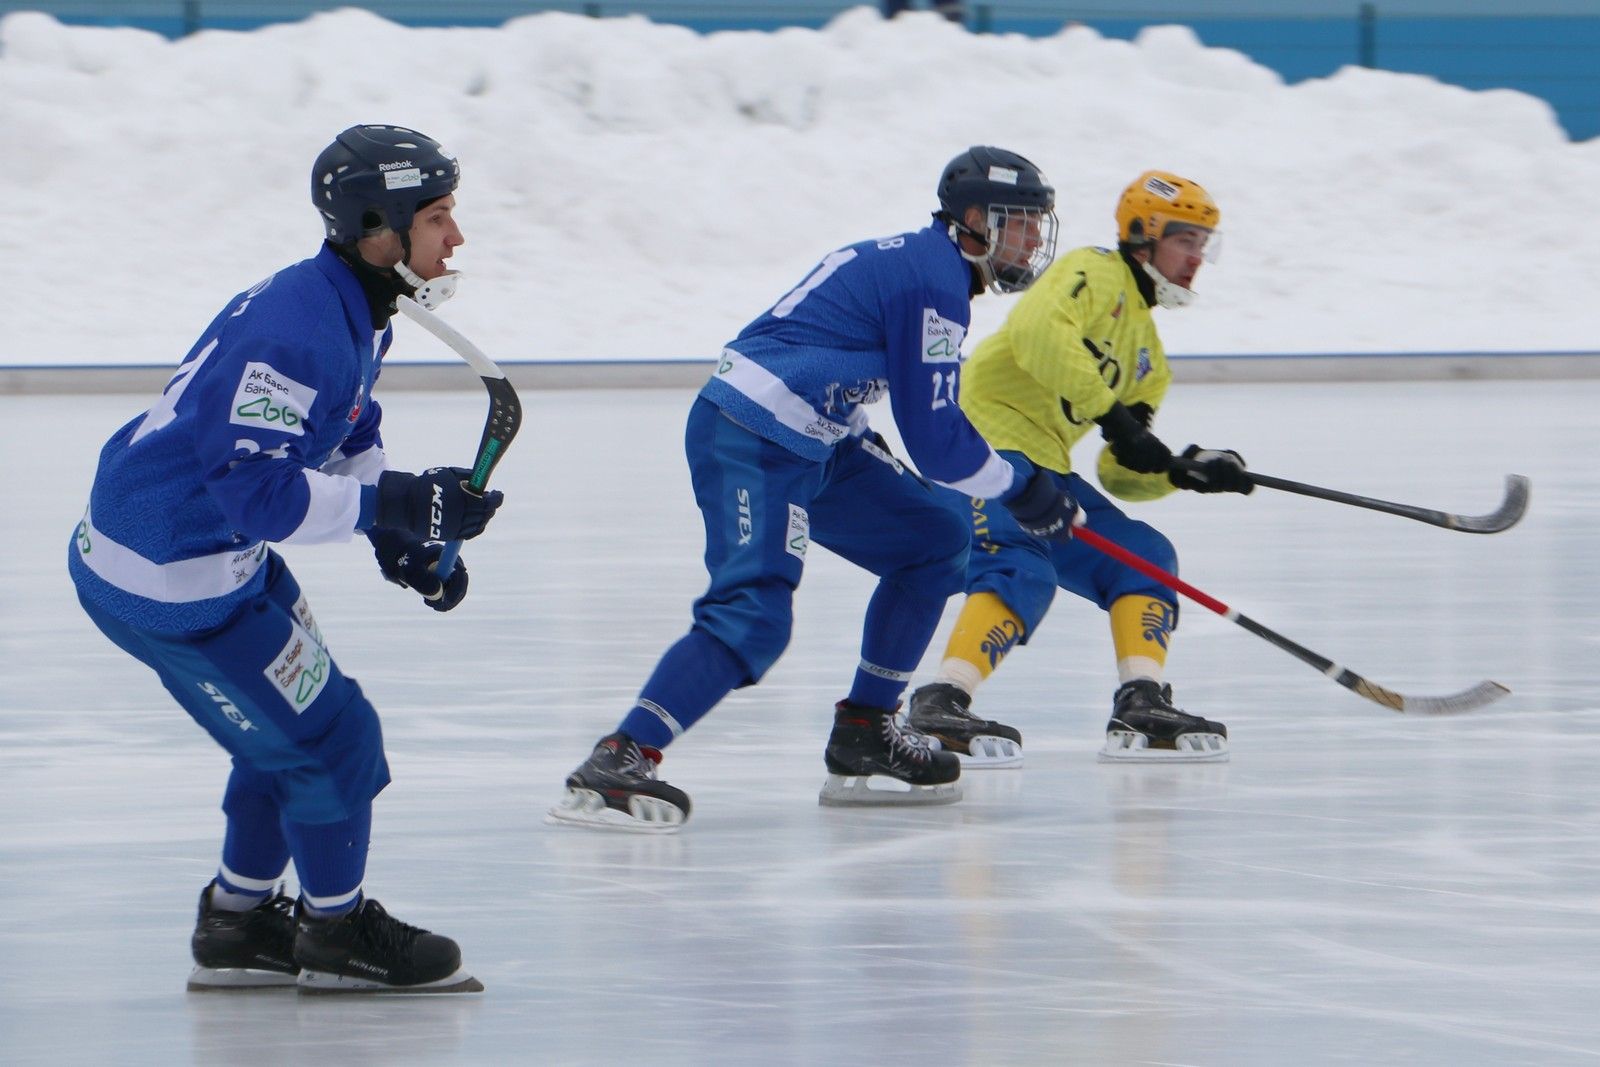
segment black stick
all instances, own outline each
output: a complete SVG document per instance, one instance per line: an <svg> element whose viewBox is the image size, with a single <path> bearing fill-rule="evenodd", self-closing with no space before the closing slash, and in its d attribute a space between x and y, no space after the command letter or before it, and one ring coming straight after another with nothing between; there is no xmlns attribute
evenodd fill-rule
<svg viewBox="0 0 1600 1067"><path fill-rule="evenodd" d="M1072 530L1075 539L1127 565L1235 623L1315 668L1339 684L1366 699L1398 712L1418 712L1437 715L1458 713L1476 709L1507 695L1510 690L1494 681L1484 681L1463 691L1441 697L1408 697L1381 686L1264 626L1141 557L1085 527Z"/></svg>
<svg viewBox="0 0 1600 1067"><path fill-rule="evenodd" d="M446 322L409 298L401 297L397 301L398 310L438 338L464 359L480 376L489 394L490 406L467 487L471 493L482 495L490 475L521 426L522 410L518 396L501 369L484 353ZM460 541L451 541L445 546L434 571L441 580L449 578L459 555Z"/></svg>
<svg viewBox="0 0 1600 1067"><path fill-rule="evenodd" d="M1385 501L1252 472L1248 476L1257 485L1278 490L1355 506L1405 517L1436 526L1470 533L1489 534L1504 531L1517 523L1526 511L1532 483L1526 476L1506 475L1505 497L1497 509L1485 515L1467 516Z"/></svg>

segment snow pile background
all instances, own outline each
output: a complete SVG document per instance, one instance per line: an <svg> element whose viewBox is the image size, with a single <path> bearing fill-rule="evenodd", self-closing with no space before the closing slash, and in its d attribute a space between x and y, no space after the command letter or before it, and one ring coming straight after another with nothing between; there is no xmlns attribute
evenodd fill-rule
<svg viewBox="0 0 1600 1067"><path fill-rule="evenodd" d="M1600 186L1600 139L1569 143L1542 100L1510 91L1470 92L1417 76L1350 68L1294 87L1237 52L1203 47L1185 27L1152 28L1130 43L1072 27L1049 39L972 35L929 14L886 21L866 7L844 13L823 30L702 35L645 20L536 14L495 29L406 29L354 8L248 33L208 31L177 42L139 31L67 27L34 12L0 18L0 155L7 167L0 245L8 270L0 365L174 364L229 295L316 249L321 229L309 201L309 163L342 127L365 121L411 125L443 141L463 162L458 214L469 241L453 262L468 275L447 317L495 357L508 360L708 359L747 321L797 283L829 248L924 225L943 163L970 143L1003 144L1035 159L1057 186L1063 248L1114 241L1111 211L1122 188L1142 170L1159 166L1203 182L1223 208L1223 259L1201 272L1195 308L1162 316L1168 351L1180 354L1600 349L1600 258L1590 250L1591 193ZM394 360L449 358L407 323ZM974 305L976 336L998 325L1008 301L988 295Z"/></svg>

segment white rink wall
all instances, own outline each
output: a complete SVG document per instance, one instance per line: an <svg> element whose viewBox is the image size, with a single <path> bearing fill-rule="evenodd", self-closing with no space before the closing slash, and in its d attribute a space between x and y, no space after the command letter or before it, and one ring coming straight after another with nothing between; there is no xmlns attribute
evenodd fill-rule
<svg viewBox="0 0 1600 1067"><path fill-rule="evenodd" d="M1201 303L1161 319L1168 350L1180 354L1592 351L1600 347L1600 259L1587 252L1588 192L1600 185L1600 140L1567 142L1544 102L1512 91L1471 92L1415 76L1355 69L1291 87L1238 52L1205 48L1183 27L1152 28L1130 44L1076 27L1049 39L971 35L930 14L887 22L864 6L815 32L697 34L643 20L536 14L495 29L407 29L353 9L247 33L205 32L175 43L141 31L70 28L34 12L0 18L0 155L11 163L0 246L10 264L0 367L174 365L224 300L281 265L313 253L321 234L307 194L310 160L342 127L363 121L409 124L446 142L464 164L458 214L469 240L454 262L469 275L447 315L486 350L507 361L705 360L835 245L923 225L942 164L968 143L997 143L1030 155L1057 184L1063 248L1113 240L1111 212L1120 188L1146 167L1170 169L1205 183L1223 208L1223 258L1200 275ZM449 359L448 353L407 324L393 361ZM975 336L997 327L1008 302L988 296L975 303Z"/></svg>

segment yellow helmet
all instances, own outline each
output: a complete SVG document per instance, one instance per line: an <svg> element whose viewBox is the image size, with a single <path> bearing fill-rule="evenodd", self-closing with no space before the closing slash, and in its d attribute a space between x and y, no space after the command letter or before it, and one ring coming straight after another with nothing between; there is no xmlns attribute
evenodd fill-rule
<svg viewBox="0 0 1600 1067"><path fill-rule="evenodd" d="M1199 184L1168 172L1151 170L1142 174L1124 190L1116 210L1119 242L1136 246L1151 243L1165 235L1169 226L1176 222L1215 231L1220 219L1220 212L1210 195Z"/></svg>

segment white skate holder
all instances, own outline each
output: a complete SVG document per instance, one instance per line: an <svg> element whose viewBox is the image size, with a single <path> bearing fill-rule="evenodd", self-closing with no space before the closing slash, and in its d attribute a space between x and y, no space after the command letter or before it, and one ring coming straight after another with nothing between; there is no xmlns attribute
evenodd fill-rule
<svg viewBox="0 0 1600 1067"><path fill-rule="evenodd" d="M1107 763L1145 762L1152 763L1218 763L1230 761L1230 752L1226 738L1216 733L1187 733L1176 736L1173 749L1149 747L1149 740L1144 734L1129 730L1109 730L1105 742L1098 755L1098 762Z"/></svg>
<svg viewBox="0 0 1600 1067"><path fill-rule="evenodd" d="M599 793L592 789L569 789L560 802L548 810L546 823L574 825L616 832L655 834L676 833L686 821L686 814L675 805L658 798L636 794L629 797L627 813L609 807Z"/></svg>
<svg viewBox="0 0 1600 1067"><path fill-rule="evenodd" d="M1002 769L1020 767L1023 762L1022 746L1009 738L990 735L978 735L970 739L968 754L945 746L946 750L954 752L961 758L963 770Z"/></svg>
<svg viewBox="0 0 1600 1067"><path fill-rule="evenodd" d="M841 775L829 773L818 797L820 805L837 807L898 806L925 806L955 803L963 797L958 782L921 786L915 786L885 775ZM874 787L873 782L880 783L882 787Z"/></svg>

